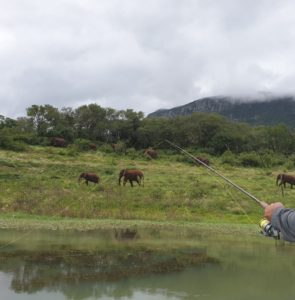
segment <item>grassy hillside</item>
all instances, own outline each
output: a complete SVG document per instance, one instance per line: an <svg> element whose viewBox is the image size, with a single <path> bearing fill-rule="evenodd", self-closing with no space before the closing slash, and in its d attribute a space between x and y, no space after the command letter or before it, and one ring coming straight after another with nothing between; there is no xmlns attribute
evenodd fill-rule
<svg viewBox="0 0 295 300"><path fill-rule="evenodd" d="M257 223L261 216L262 211L257 204L202 167L197 167L180 154L168 154L160 153L159 160L148 160L140 153L134 152L128 156L123 156L116 154L108 154L98 151L90 153L74 153L69 149L60 149L49 147L33 147L28 151L24 152L0 151L0 216L4 217L29 215L64 217L132 220L136 219L158 221L183 221ZM269 202L281 200L288 206L294 206L295 190L286 189L284 200L279 188L275 184L276 173L284 171L284 166L275 169L234 167L224 164L217 158L210 158L213 167L260 199ZM127 167L135 167L141 169L145 175L145 186L131 188L128 182L125 187L118 185L118 174L121 169ZM84 183L78 184L77 179L80 173L85 171L94 172L100 176L101 182L97 185L90 183L88 187Z"/></svg>

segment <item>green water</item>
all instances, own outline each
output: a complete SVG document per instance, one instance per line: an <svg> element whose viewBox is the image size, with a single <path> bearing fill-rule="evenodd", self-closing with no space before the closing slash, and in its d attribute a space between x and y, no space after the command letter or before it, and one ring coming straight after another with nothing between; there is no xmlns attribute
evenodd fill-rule
<svg viewBox="0 0 295 300"><path fill-rule="evenodd" d="M76 300L87 299L173 299L221 299L260 299L295 299L295 245L278 243L273 240L257 235L245 237L240 236L207 234L203 232L169 231L150 230L107 230L86 232L64 231L24 231L0 230L0 300L31 299L71 299Z"/></svg>

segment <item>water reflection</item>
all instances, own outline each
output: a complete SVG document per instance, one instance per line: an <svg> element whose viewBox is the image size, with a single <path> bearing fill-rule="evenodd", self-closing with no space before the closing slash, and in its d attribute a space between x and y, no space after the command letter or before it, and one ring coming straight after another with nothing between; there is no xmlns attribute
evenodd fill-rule
<svg viewBox="0 0 295 300"><path fill-rule="evenodd" d="M113 230L81 233L77 232L33 232L29 235L16 231L0 230L0 280L1 298L10 300L25 299L70 299L74 300L103 299L199 299L237 300L256 299L262 300L293 299L295 292L294 282L295 276L295 247L290 244L279 244L270 239L260 237L250 238L226 238L218 236L190 235L175 233L175 237L169 233L165 239L162 232L144 232L132 229ZM17 241L10 245L11 240Z"/></svg>
<svg viewBox="0 0 295 300"><path fill-rule="evenodd" d="M95 282L104 281L115 281L133 276L182 271L188 266L194 266L206 263L217 263L215 259L209 257L203 252L196 249L166 250L137 249L127 248L120 251L114 249L110 250L106 253L98 251L94 252L89 252L71 249L67 250L46 252L30 251L14 251L10 253L2 251L0 255L0 271L12 274L11 288L16 292L35 292L45 287L55 286L63 282L79 285L85 281L91 281Z"/></svg>
<svg viewBox="0 0 295 300"><path fill-rule="evenodd" d="M118 298L122 297L133 298L134 286L130 287L125 283L122 288L117 284L112 283L132 278L153 276L157 274L164 274L183 271L188 267L198 266L206 264L217 264L218 260L208 256L204 247L181 245L176 246L162 241L153 244L146 241L139 241L139 235L136 230L124 229L115 231L115 235L110 235L106 238L106 232L96 235L92 234L85 237L80 233L72 233L62 239L59 232L56 237L52 233L44 232L34 235L19 243L10 245L3 241L0 245L0 271L4 274L10 274L10 287L16 294L27 293L32 294L45 289L50 292L59 291L69 299L86 299L90 297L100 298L103 294ZM11 237L21 233L13 232L2 234L2 240L7 236Z"/></svg>
<svg viewBox="0 0 295 300"><path fill-rule="evenodd" d="M128 228L124 229L114 229L115 237L118 240L133 240L140 237L139 236L138 231L135 229L131 229Z"/></svg>

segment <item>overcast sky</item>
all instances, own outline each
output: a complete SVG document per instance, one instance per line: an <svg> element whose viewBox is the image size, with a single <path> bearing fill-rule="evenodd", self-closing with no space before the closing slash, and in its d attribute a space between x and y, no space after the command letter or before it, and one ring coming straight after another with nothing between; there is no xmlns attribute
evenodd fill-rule
<svg viewBox="0 0 295 300"><path fill-rule="evenodd" d="M251 95L263 92L278 94L295 94L295 1L289 0L110 0L0 0L0 114L11 117L24 116L26 108L33 104L50 104L57 107L73 107L94 102L104 107L123 109L131 108L149 113L160 108L168 108L184 104L202 97L218 95Z"/></svg>

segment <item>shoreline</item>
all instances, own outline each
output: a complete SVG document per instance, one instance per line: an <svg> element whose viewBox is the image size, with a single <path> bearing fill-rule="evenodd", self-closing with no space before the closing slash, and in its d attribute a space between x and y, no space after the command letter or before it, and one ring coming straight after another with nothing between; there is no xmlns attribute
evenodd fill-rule
<svg viewBox="0 0 295 300"><path fill-rule="evenodd" d="M76 231L81 232L105 230L110 230L120 228L135 228L139 230L152 230L175 231L201 232L214 234L237 235L256 235L259 231L259 226L255 224L232 223L226 222L209 222L201 221L197 222L185 221L164 221L142 220L131 220L109 219L89 219L49 217L31 216L32 215L18 216L0 215L0 229L15 230L38 230L61 231Z"/></svg>

